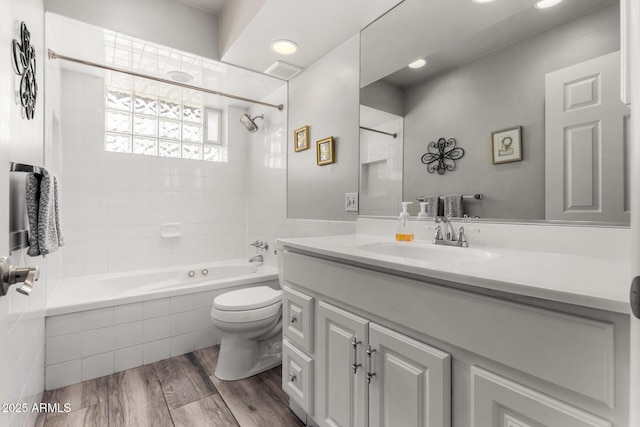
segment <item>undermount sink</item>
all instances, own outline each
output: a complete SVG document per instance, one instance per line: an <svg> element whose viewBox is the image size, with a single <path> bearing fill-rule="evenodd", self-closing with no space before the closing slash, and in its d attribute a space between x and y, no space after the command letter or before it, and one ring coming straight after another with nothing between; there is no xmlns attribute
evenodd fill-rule
<svg viewBox="0 0 640 427"><path fill-rule="evenodd" d="M365 244L357 246L357 249L375 254L414 259L424 261L455 263L481 262L499 257L499 254L486 250L474 248L466 248L439 246L434 245L430 243L408 242L382 242L376 243Z"/></svg>

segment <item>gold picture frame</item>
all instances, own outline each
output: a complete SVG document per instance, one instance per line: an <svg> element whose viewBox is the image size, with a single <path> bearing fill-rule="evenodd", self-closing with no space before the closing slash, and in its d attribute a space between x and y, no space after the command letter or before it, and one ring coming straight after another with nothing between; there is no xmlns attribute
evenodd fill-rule
<svg viewBox="0 0 640 427"><path fill-rule="evenodd" d="M334 163L335 159L334 152L334 137L333 136L317 141L317 164L318 166Z"/></svg>
<svg viewBox="0 0 640 427"><path fill-rule="evenodd" d="M294 148L295 152L303 151L309 148L309 127L310 126L306 125L294 131Z"/></svg>
<svg viewBox="0 0 640 427"><path fill-rule="evenodd" d="M523 160L522 151L522 126L518 126L493 132L492 133L491 143L492 153L492 164L498 164L519 161Z"/></svg>

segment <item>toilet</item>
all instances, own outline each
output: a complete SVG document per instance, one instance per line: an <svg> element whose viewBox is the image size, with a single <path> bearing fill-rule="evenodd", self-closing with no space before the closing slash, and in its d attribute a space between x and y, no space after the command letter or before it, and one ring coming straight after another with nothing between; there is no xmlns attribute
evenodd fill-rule
<svg viewBox="0 0 640 427"><path fill-rule="evenodd" d="M228 292L217 296L213 301L211 316L213 324L223 332L215 374L217 378L228 381L246 378L277 366L281 363L282 335L282 290L276 290L267 286L258 286Z"/></svg>

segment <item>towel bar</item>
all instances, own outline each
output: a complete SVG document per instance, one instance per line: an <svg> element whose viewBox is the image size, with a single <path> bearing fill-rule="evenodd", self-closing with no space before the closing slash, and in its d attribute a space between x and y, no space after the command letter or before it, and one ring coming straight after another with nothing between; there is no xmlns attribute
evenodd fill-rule
<svg viewBox="0 0 640 427"><path fill-rule="evenodd" d="M36 174L41 175L40 167L33 165L12 162L11 165L10 171L15 172L31 172Z"/></svg>
<svg viewBox="0 0 640 427"><path fill-rule="evenodd" d="M481 193L475 193L477 194L469 195L462 195L463 199L473 199L480 200L483 198L483 194ZM425 201L425 197L423 196L419 196L421 197L417 197L416 200L423 202ZM440 200L444 200L444 196L440 196L439 198Z"/></svg>

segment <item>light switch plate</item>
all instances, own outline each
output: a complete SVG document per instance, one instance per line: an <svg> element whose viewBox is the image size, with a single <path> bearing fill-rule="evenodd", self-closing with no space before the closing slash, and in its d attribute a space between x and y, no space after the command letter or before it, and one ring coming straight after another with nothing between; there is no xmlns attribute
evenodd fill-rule
<svg viewBox="0 0 640 427"><path fill-rule="evenodd" d="M358 212L359 209L358 204L358 193L356 192L354 193L345 193L345 211L348 212Z"/></svg>

